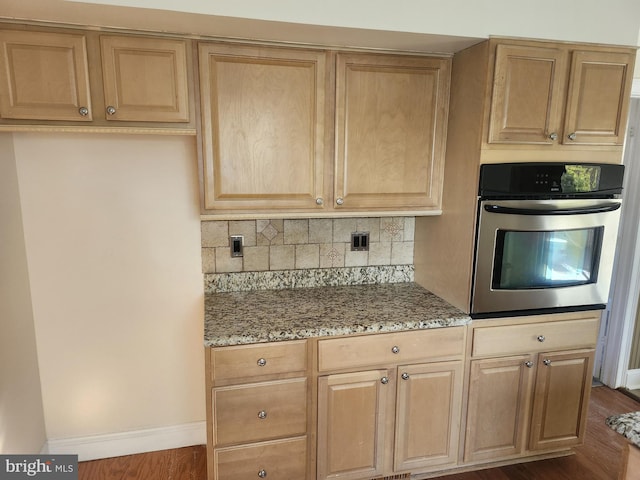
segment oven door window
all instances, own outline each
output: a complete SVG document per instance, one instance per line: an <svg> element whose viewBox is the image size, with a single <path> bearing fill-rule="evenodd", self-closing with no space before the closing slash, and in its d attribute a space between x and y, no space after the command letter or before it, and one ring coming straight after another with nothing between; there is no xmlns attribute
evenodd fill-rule
<svg viewBox="0 0 640 480"><path fill-rule="evenodd" d="M535 289L584 285L597 282L598 270L604 227L566 230L540 231L527 231L497 230L496 246L493 269L492 288L499 290L512 290Z"/></svg>

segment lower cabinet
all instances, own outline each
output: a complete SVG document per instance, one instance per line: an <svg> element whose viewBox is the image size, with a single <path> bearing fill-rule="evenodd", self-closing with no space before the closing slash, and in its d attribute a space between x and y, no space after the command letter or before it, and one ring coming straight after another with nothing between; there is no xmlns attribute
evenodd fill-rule
<svg viewBox="0 0 640 480"><path fill-rule="evenodd" d="M209 480L253 480L257 478L265 478L279 480L303 480L308 478L309 426L309 403L307 342L304 340L263 344L212 348L207 353L208 400L207 405L207 467Z"/></svg>
<svg viewBox="0 0 640 480"><path fill-rule="evenodd" d="M403 473L422 473L455 465L457 461L462 393L463 366L462 359L448 361L435 361L403 365L390 365L386 368L325 375L318 378L317 480L338 478L350 480L367 479ZM463 354L464 328L453 327L450 334L459 335L458 356ZM437 338L435 332L432 340L424 333L422 355L427 361L431 350L428 343ZM384 350L397 351L400 359L404 349L396 337ZM378 343L386 336L382 334L371 343ZM351 357L351 352L343 352L344 358Z"/></svg>
<svg viewBox="0 0 640 480"><path fill-rule="evenodd" d="M531 323L499 321L497 325L488 321L473 329L473 351L482 355L506 353L500 357L470 359L464 463L494 461L565 449L581 444L584 440L596 342L598 333L599 313L592 312L569 319L541 317ZM521 355L511 355L512 349L527 348ZM491 346L483 342L491 338ZM542 350L553 345L554 350Z"/></svg>
<svg viewBox="0 0 640 480"><path fill-rule="evenodd" d="M595 350L601 312L574 313L473 321L472 325L398 332L321 338L209 349L207 353L207 382L208 480L248 480L258 478L281 480L365 480L411 476L416 479L488 466L494 462L513 463L560 455L584 440Z"/></svg>

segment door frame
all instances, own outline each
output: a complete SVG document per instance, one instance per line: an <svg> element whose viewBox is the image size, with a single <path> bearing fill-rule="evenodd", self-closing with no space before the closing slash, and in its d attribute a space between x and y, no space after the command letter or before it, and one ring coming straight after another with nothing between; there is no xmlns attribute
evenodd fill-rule
<svg viewBox="0 0 640 480"><path fill-rule="evenodd" d="M596 367L596 375L606 385L612 388L626 387L628 367L640 294L640 189L629 187L640 185L640 79L634 79L631 94L632 102L624 150L625 177L623 191L623 206L611 289L607 309L603 312L601 334L604 350L599 352L599 360L600 368Z"/></svg>

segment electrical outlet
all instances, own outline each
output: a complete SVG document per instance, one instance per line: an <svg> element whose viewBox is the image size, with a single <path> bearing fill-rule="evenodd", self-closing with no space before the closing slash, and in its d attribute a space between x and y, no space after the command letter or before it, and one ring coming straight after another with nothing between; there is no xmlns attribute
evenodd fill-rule
<svg viewBox="0 0 640 480"><path fill-rule="evenodd" d="M231 235L230 238L230 245L231 257L243 257L243 243L244 237L241 235Z"/></svg>
<svg viewBox="0 0 640 480"><path fill-rule="evenodd" d="M369 232L353 232L351 235L351 251L369 251Z"/></svg>

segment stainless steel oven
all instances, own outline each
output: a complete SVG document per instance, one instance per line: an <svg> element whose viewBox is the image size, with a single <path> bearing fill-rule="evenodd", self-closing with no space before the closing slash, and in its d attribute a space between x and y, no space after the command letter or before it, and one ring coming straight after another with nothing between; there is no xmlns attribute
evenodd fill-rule
<svg viewBox="0 0 640 480"><path fill-rule="evenodd" d="M522 163L518 164L490 164L481 166L474 276L471 303L471 316L477 318L505 315L526 314L604 308L608 299L620 214L622 181L624 169L623 165L595 164Z"/></svg>

